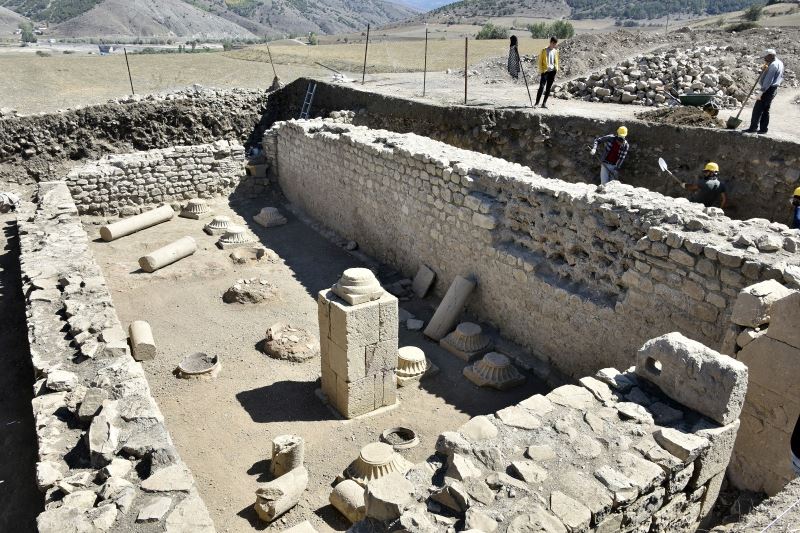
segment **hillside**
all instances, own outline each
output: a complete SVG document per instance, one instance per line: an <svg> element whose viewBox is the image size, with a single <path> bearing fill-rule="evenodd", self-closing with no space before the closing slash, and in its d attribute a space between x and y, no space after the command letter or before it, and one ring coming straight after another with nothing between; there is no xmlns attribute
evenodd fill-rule
<svg viewBox="0 0 800 533"><path fill-rule="evenodd" d="M657 18L672 14L714 15L739 10L756 3L764 3L760 0L649 0L633 2L625 0L463 0L432 10L425 18L439 22L455 19L474 18L507 17L517 16L522 17L552 18L565 17L576 19L589 18L642 19Z"/></svg>
<svg viewBox="0 0 800 533"><path fill-rule="evenodd" d="M413 8L381 0L0 0L0 7L5 7L34 21L49 22L55 35L65 37L162 37L211 38L217 39L261 36L276 37L291 35L304 35L310 32L322 34L363 31L368 24L381 25L406 19L419 13Z"/></svg>
<svg viewBox="0 0 800 533"><path fill-rule="evenodd" d="M205 11L179 0L105 0L85 13L57 25L53 31L53 35L65 37L100 36L111 37L139 37L170 36L200 39L246 38L254 36L250 31L217 15Z"/></svg>
<svg viewBox="0 0 800 533"><path fill-rule="evenodd" d="M0 7L0 37L5 37L13 35L20 23L25 22L26 18L4 7Z"/></svg>

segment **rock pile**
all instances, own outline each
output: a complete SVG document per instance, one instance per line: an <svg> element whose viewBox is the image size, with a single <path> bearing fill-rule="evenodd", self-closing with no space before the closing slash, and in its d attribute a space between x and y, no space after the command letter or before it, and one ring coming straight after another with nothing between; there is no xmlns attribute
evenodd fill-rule
<svg viewBox="0 0 800 533"><path fill-rule="evenodd" d="M704 46L688 50L672 49L664 52L645 54L623 61L618 65L566 83L556 94L563 98L577 97L589 101L653 106L666 105L670 99L668 90L675 94L706 94L720 97L723 106L735 107L746 97L749 87L743 87L734 74L736 64L758 65L757 60L745 51L736 51L731 47ZM757 73L754 66L753 82Z"/></svg>

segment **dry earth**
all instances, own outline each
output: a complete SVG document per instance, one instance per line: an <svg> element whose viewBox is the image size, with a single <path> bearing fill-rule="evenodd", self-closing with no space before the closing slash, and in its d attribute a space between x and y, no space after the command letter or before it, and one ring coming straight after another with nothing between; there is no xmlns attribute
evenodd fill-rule
<svg viewBox="0 0 800 533"><path fill-rule="evenodd" d="M216 239L201 232L204 222L179 218L112 243L94 242L93 250L106 275L122 324L141 319L151 323L159 350L158 359L144 364L152 390L178 449L198 480L200 491L220 531L241 532L260 528L251 509L259 481L265 481L272 437L290 432L306 438L306 458L312 481L301 504L270 530L277 530L308 518L320 531L345 530L347 526L327 502L333 480L357 455L361 446L377 440L382 430L399 425L413 428L420 437L421 445L403 454L413 462L423 461L432 451L439 432L457 427L470 417L491 412L543 390L542 385L532 380L515 390L502 393L474 388L461 374L463 363L417 333L400 329L402 345L419 345L442 371L425 381L422 388L400 388L401 405L395 410L354 422L341 421L314 395L319 374L319 358L300 364L271 359L256 349L269 326L281 320L314 331L317 326L315 293L333 284L344 269L361 264L357 259L288 214L289 224L265 230L249 221L262 205L229 205L220 199L212 207L217 214L242 215L264 244L278 253L284 263L234 266L226 253L213 246ZM143 253L185 235L193 235L201 247L196 254L151 275L140 272L135 262ZM171 374L181 357L197 351L221 355L222 372L215 381L181 381ZM241 278L263 278L278 287L278 299L260 304L224 304L220 295ZM421 318L430 318L435 301L400 302L402 306ZM98 226L87 226L91 236Z"/></svg>

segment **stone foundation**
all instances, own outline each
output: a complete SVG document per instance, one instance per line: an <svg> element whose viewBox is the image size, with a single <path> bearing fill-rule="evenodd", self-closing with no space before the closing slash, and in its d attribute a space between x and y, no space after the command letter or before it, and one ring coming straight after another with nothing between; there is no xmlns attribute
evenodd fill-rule
<svg viewBox="0 0 800 533"><path fill-rule="evenodd" d="M182 462L164 424L164 419L152 396L142 366L131 358L124 329L117 317L105 280L89 249L88 240L65 182L43 182L38 187L37 205L25 204L18 213L21 250L20 262L27 307L28 334L35 377L33 405L38 441L37 483L45 495L45 511L37 518L39 533L58 533L66 531L119 531L130 532L162 530L213 533L214 526L187 466Z"/></svg>
<svg viewBox="0 0 800 533"><path fill-rule="evenodd" d="M770 279L797 285L792 273L800 261L797 253L800 235L788 227L763 220L733 221L716 210L617 182L605 187L542 178L529 168L413 135L313 120L278 123L265 137L264 147L282 190L292 203L346 238L358 242L360 249L412 276L422 263L436 271L436 292L440 297L457 275L475 275L478 285L470 300L470 311L499 327L502 335L549 359L556 368L577 378L607 366L626 368L633 362L635 352L646 340L673 330L718 349L728 328L730 311L740 290L753 282Z"/></svg>
<svg viewBox="0 0 800 533"><path fill-rule="evenodd" d="M265 179L244 175L244 147L236 142L218 141L211 144L175 147L121 155L110 155L75 168L67 175L66 180L80 213L97 214L118 214L129 215L139 213L144 206L168 202L225 195L235 191L255 195L262 193L266 190Z"/></svg>

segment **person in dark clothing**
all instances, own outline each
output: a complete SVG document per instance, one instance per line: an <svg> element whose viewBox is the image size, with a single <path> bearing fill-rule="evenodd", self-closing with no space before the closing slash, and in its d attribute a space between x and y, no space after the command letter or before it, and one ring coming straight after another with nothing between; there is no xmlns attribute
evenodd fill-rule
<svg viewBox="0 0 800 533"><path fill-rule="evenodd" d="M628 130L626 126L620 126L617 130L616 134L612 134L600 137L595 140L590 150L592 155L596 155L598 145L603 144L603 153L601 159L601 168L600 179L602 186L611 181L619 179L619 170L624 162L629 150L629 144L626 138L628 134Z"/></svg>
<svg viewBox="0 0 800 533"><path fill-rule="evenodd" d="M761 93L754 105L749 128L743 133L752 133L765 134L768 132L768 128L770 117L770 107L784 78L784 67L783 62L776 57L776 51L773 49L767 49L764 54L765 67L759 81Z"/></svg>
<svg viewBox="0 0 800 533"><path fill-rule="evenodd" d="M516 81L519 77L520 71L520 63L521 59L518 50L518 38L512 35L510 38L510 46L508 58L507 67L509 73Z"/></svg>
<svg viewBox="0 0 800 533"><path fill-rule="evenodd" d="M791 227L794 229L800 229L800 186L794 190L793 197L790 201L793 207L793 212L792 223Z"/></svg>
<svg viewBox="0 0 800 533"><path fill-rule="evenodd" d="M538 106L544 93L544 99L542 102L541 108L547 109L547 101L549 96L557 73L559 69L559 54L557 48L559 40L555 37L551 37L548 47L543 49L539 55L538 66L540 77L540 82L534 107Z"/></svg>
<svg viewBox="0 0 800 533"><path fill-rule="evenodd" d="M725 186L719 179L719 167L717 163L710 162L705 165L702 177L699 184L682 183L682 187L687 190L693 192L690 198L691 202L700 203L707 207L717 207L724 209L727 203L727 192Z"/></svg>

